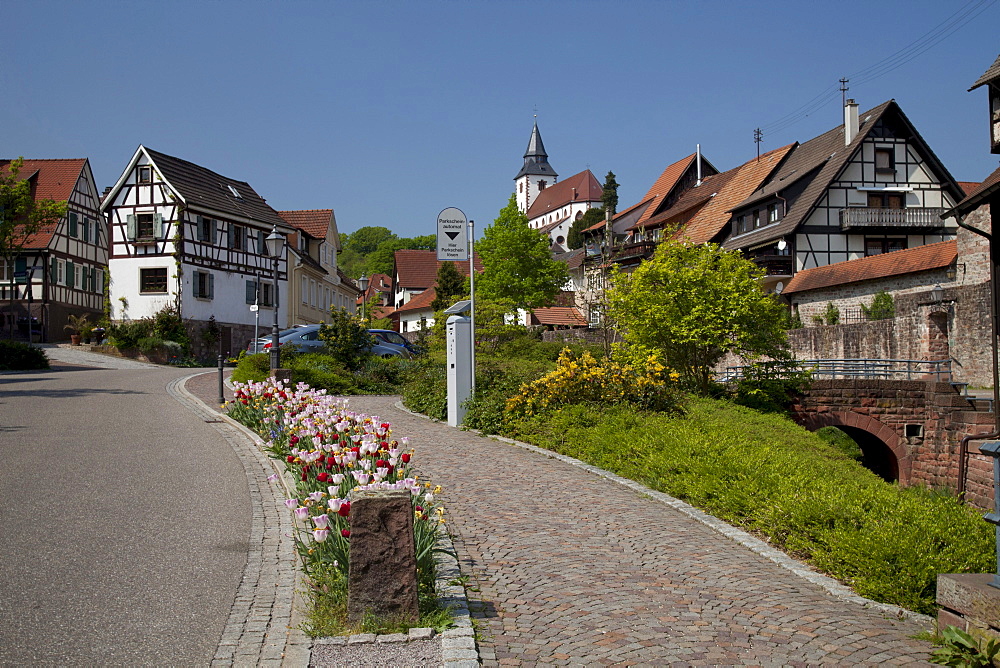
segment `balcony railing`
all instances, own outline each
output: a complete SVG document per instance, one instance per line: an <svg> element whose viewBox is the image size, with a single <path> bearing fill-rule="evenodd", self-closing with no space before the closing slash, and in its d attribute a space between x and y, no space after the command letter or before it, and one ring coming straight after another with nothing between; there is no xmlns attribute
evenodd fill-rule
<svg viewBox="0 0 1000 668"><path fill-rule="evenodd" d="M617 262L629 259L636 258L648 259L654 253L658 243L654 241L645 241L613 247L610 259Z"/></svg>
<svg viewBox="0 0 1000 668"><path fill-rule="evenodd" d="M938 228L943 226L942 214L947 210L943 208L909 208L899 209L881 208L851 207L840 210L840 219L841 229L880 227L901 228L911 227L924 228Z"/></svg>
<svg viewBox="0 0 1000 668"><path fill-rule="evenodd" d="M794 259L790 256L765 255L752 258L757 265L764 268L767 276L791 276L794 272Z"/></svg>

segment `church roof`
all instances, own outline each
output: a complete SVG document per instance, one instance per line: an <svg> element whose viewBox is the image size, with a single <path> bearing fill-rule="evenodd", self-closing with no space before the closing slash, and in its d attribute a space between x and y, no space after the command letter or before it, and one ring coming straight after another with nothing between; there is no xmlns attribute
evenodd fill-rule
<svg viewBox="0 0 1000 668"><path fill-rule="evenodd" d="M536 121L534 125L527 149L524 158L524 165L514 178L515 180L527 175L539 175L550 176L554 178L558 176L549 163Z"/></svg>
<svg viewBox="0 0 1000 668"><path fill-rule="evenodd" d="M532 220L547 213L576 202L600 202L604 189L590 170L586 170L546 188L540 192L531 205L527 213L528 220Z"/></svg>

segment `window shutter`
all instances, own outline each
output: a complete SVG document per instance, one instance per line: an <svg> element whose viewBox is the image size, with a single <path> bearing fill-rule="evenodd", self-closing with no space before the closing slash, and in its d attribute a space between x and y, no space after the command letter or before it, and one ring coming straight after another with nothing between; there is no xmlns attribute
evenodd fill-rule
<svg viewBox="0 0 1000 668"><path fill-rule="evenodd" d="M159 239L163 236L163 221L162 214L156 213L154 215L154 221L153 232L154 238Z"/></svg>
<svg viewBox="0 0 1000 668"><path fill-rule="evenodd" d="M71 288L75 288L75 267L73 262L68 260L66 263L66 284Z"/></svg>
<svg viewBox="0 0 1000 668"><path fill-rule="evenodd" d="M58 281L58 260L54 257L50 257L50 282L54 284Z"/></svg>
<svg viewBox="0 0 1000 668"><path fill-rule="evenodd" d="M218 237L217 222L214 218L210 222L210 240L213 245L216 245L218 242Z"/></svg>
<svg viewBox="0 0 1000 668"><path fill-rule="evenodd" d="M90 225L89 217L88 219L85 215L82 222L82 237L83 241L89 243L90 239L89 229Z"/></svg>
<svg viewBox="0 0 1000 668"><path fill-rule="evenodd" d="M78 237L78 214L74 212L69 212L69 235L72 237Z"/></svg>
<svg viewBox="0 0 1000 668"><path fill-rule="evenodd" d="M265 232L264 230L258 230L257 254L262 255L266 255Z"/></svg>
<svg viewBox="0 0 1000 668"><path fill-rule="evenodd" d="M128 214L127 217L127 239L130 241L135 241L137 234L137 220L135 214Z"/></svg>
<svg viewBox="0 0 1000 668"><path fill-rule="evenodd" d="M214 299L214 274L208 273L207 278L208 276L208 293L207 295L208 299Z"/></svg>
<svg viewBox="0 0 1000 668"><path fill-rule="evenodd" d="M204 220L203 216L199 215L196 218L196 236L197 240L201 241L205 241L204 226Z"/></svg>
<svg viewBox="0 0 1000 668"><path fill-rule="evenodd" d="M255 281L251 281L247 280L246 283L246 289L245 298L247 304L253 304L255 300L256 292L256 286Z"/></svg>

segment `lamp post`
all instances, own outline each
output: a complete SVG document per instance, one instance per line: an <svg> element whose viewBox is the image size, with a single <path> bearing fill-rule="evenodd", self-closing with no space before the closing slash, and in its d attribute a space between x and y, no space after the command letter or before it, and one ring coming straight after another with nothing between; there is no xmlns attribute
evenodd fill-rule
<svg viewBox="0 0 1000 668"><path fill-rule="evenodd" d="M280 366L278 310L279 306L278 271L279 263L285 247L285 237L278 232L275 224L270 235L265 238L265 245L272 260L273 274L273 291L274 313L270 357L270 369L273 376Z"/></svg>
<svg viewBox="0 0 1000 668"><path fill-rule="evenodd" d="M367 290L369 283L369 278L363 274L358 280L358 284L362 292L362 311L361 318L363 323L365 321L366 301L367 294Z"/></svg>

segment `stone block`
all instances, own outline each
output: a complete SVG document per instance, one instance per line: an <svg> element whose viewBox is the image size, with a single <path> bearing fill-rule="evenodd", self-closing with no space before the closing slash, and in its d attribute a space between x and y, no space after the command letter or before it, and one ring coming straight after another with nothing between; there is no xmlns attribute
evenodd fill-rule
<svg viewBox="0 0 1000 668"><path fill-rule="evenodd" d="M402 620L413 622L418 619L418 596L411 494L406 490L357 491L353 496L350 513L351 540L348 591L348 618L353 621L360 621L367 612L381 618Z"/></svg>
<svg viewBox="0 0 1000 668"><path fill-rule="evenodd" d="M996 574L940 574L937 581L937 602L940 607L959 615L970 623L980 627L989 627L1000 632L1000 589L990 585L994 580Z"/></svg>

